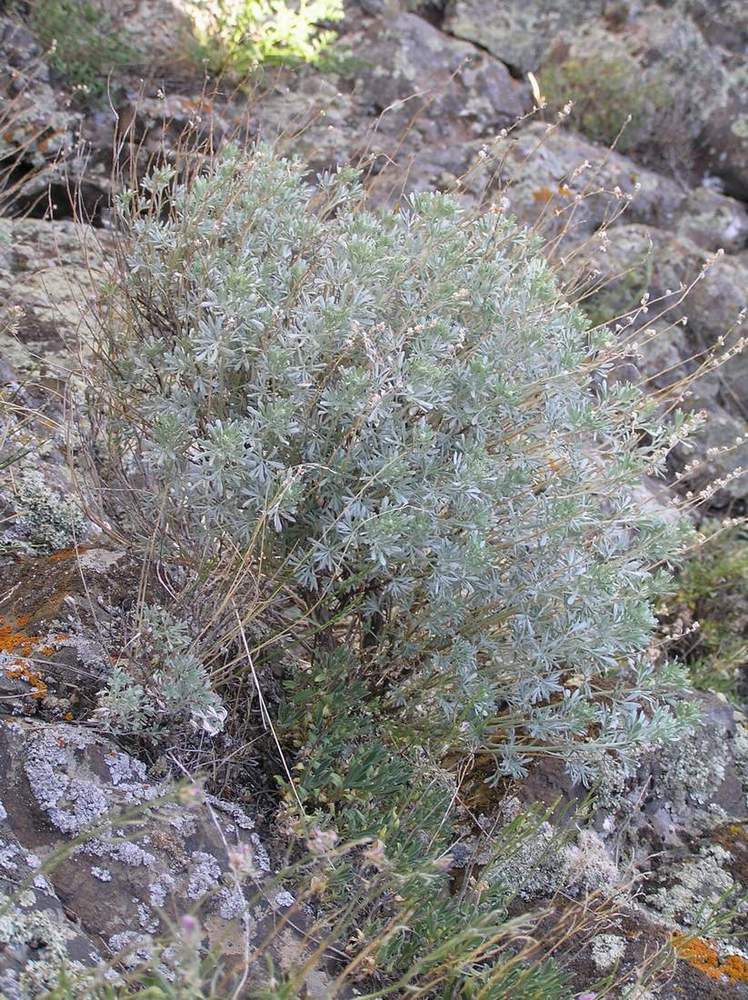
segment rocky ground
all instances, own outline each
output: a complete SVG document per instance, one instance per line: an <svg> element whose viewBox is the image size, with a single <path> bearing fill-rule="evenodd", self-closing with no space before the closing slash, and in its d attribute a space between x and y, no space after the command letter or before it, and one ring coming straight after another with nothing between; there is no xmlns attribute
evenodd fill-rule
<svg viewBox="0 0 748 1000"><path fill-rule="evenodd" d="M349 4L337 46L342 58L330 71L276 69L249 91L210 87L182 55L191 21L175 1L144 0L107 7L141 58L96 101L81 100L52 69L34 34L15 15L0 16L0 54L10 70L0 82L7 113L0 148L13 167L13 199L0 223L0 378L12 421L27 421L28 453L21 457L26 493L0 492L6 534L0 557L0 879L4 894L23 888L12 915L0 915L0 996L39 996L64 955L84 964L147 947L147 939L209 889L216 889L202 923L240 963L247 947L239 917L250 909L253 940L290 905L278 888L263 889L271 866L252 817L236 804L218 799L178 801L165 779L101 736L91 721L97 687L108 669L100 638L115 629L137 590L139 566L91 524L82 547L61 496L75 490L65 458L72 445L64 418L87 341L89 312L111 257L108 212L113 166L127 151L137 165L175 154L185 129L216 141L231 135L269 138L321 170L353 160L365 170L372 203L393 205L409 190L453 190L468 203L513 212L541 233L558 268L601 322L619 316L622 337L639 330L630 366L659 389L695 372L708 352L731 355L721 368L707 370L682 402L708 414L694 453L672 456L681 491L704 492L704 508L721 517L745 514L748 493L748 355L739 353L748 302L748 10L743 3L677 0L673 3L459 0L444 4L369 0ZM748 997L748 955L719 938L687 936L731 908L732 932L746 931L748 740L741 713L717 693L699 695L705 723L694 741L643 762L634 782L612 771L585 829L519 894L534 901L561 892L572 901L591 888L615 897L617 913L573 963L580 988L609 969L642 974L658 946L673 935L679 960L639 998ZM579 804L581 794L551 767L539 768L517 794L517 802ZM228 858L237 849L254 857L251 890L241 890ZM497 823L488 803L478 801L480 821L465 837L480 851L481 830ZM287 927L281 964L304 949L303 932ZM325 996L325 973L317 970L307 984L308 996ZM102 823L102 836L80 843L78 835L92 823ZM539 110L527 74L534 73L547 104ZM564 109L567 86L579 89L576 108ZM614 152L609 148L625 115L632 117ZM128 819L128 810L152 802L146 818Z"/></svg>

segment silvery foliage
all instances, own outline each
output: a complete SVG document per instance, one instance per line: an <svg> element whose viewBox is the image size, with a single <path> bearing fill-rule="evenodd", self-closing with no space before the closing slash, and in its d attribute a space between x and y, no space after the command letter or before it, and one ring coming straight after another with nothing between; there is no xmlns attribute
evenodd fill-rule
<svg viewBox="0 0 748 1000"><path fill-rule="evenodd" d="M683 730L660 698L684 680L672 667L655 668L646 656L654 623L652 601L663 583L650 568L671 558L686 531L646 510L634 492L643 472L658 472L681 424L659 425L652 405L636 387L606 382L614 354L607 331L594 330L562 297L530 234L496 211L475 218L445 194L413 194L401 210L384 216L366 211L350 170L306 184L301 166L260 147L248 155L229 149L207 172L183 185L165 167L119 201L128 254L107 345L105 390L111 447L133 484L133 508L149 531L159 522L164 547L221 558L254 552L254 564L277 584L278 628L309 644L322 629L355 637L371 675L386 679L390 698L416 723L438 713L458 726L470 747L490 747L502 774L522 775L532 753L561 753L575 777L587 779L594 754L652 743ZM282 603L308 610L284 617Z"/></svg>
<svg viewBox="0 0 748 1000"><path fill-rule="evenodd" d="M186 624L164 608L147 605L142 608L133 625L138 631L124 648L127 654L113 669L106 689L101 693L97 717L109 728L118 732L140 732L157 731L166 724L174 725L183 719L194 728L215 736L226 719L226 711L216 693L212 691L206 670L196 655L194 640Z"/></svg>

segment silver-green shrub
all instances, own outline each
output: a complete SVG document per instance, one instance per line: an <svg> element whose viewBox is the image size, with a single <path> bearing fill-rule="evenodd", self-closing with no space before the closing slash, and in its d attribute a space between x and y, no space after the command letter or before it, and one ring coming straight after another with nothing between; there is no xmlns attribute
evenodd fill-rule
<svg viewBox="0 0 748 1000"><path fill-rule="evenodd" d="M138 630L125 648L134 651L125 663L113 667L107 686L101 693L97 717L106 727L121 733L157 732L169 727L175 728L187 722L196 730L214 734L222 727L226 712L216 694L211 688L209 676L195 653L195 642L186 625L161 607L148 605L142 608L134 625Z"/></svg>
<svg viewBox="0 0 748 1000"><path fill-rule="evenodd" d="M101 338L99 384L92 406L105 423L120 523L148 540L156 533L161 557L197 566L211 593L227 579L244 581L243 616L254 601L265 650L284 646L304 658L343 643L356 650L367 674L420 732L432 730L437 716L458 725L467 744L495 752L500 773L522 774L532 754L560 753L576 776L585 778L593 755L673 736L680 724L660 698L681 685L681 673L650 662L654 598L663 584L658 571L677 551L686 529L649 511L636 492L643 473L658 471L684 423L660 424L653 403L634 386L607 382L616 346L565 302L531 235L497 211L473 217L445 194L414 194L397 213L368 212L351 171L307 182L302 166L258 147L250 156L232 148L186 183L164 167L118 201L124 258Z"/></svg>

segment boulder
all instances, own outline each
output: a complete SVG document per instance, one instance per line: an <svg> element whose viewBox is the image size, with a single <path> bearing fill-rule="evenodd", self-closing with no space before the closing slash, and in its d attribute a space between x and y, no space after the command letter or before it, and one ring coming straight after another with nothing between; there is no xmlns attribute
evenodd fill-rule
<svg viewBox="0 0 748 1000"><path fill-rule="evenodd" d="M0 584L3 596L0 602L0 686L2 711L19 716L39 716L50 721L87 717L96 706L96 695L111 669L103 637L119 632L133 605L142 568L140 562L126 551L81 544L77 547L44 555L17 554L0 556Z"/></svg>
<svg viewBox="0 0 748 1000"><path fill-rule="evenodd" d="M194 783L179 787L150 779L143 764L92 730L80 726L0 718L0 765L4 777L0 809L0 899L8 908L0 922L0 988L4 997L34 998L55 984L63 965L73 976L94 969L120 969L149 964L168 980L176 981L180 970L180 933L183 947L219 951L223 960L215 988L228 997L245 974L256 984L268 977L266 962L252 959L254 945L269 939L268 953L279 969L304 961L314 948L300 929L305 915L297 912L289 925L279 918L295 904L292 896L270 878L270 862L249 815L238 806L205 795ZM326 975L318 966L306 975L316 988Z"/></svg>
<svg viewBox="0 0 748 1000"><path fill-rule="evenodd" d="M663 162L678 176L693 166L703 129L721 100L720 96L726 84L727 72L720 52L706 42L696 23L676 8L650 4L631 11L623 24L607 18L588 18L580 30L565 25L543 54L540 79L548 82L555 105L571 100L577 103L571 119L578 117L590 137L609 144L625 124L620 143L647 161Z"/></svg>
<svg viewBox="0 0 748 1000"><path fill-rule="evenodd" d="M282 151L302 155L314 170L328 168L352 161L361 165L375 204L392 206L407 191L449 187L468 166L478 147L474 145L479 136L491 136L520 117L529 107L529 87L512 79L505 67L476 47L450 37L416 14L391 12L375 20L364 18L340 43L357 54L352 69L341 68L339 76L302 71L295 74L279 74L272 86L255 100L251 109L257 132L277 144Z"/></svg>
<svg viewBox="0 0 748 1000"><path fill-rule="evenodd" d="M677 0L673 4L613 2L515 2L500 4L490 0L450 0L443 27L453 36L479 45L519 74L539 73L543 90L555 109L573 100L572 123L591 139L610 145L625 124L618 148L631 150L642 163L662 165L677 178L688 178L692 184L704 170L722 179L727 194L744 200L748 193L748 105L745 94L746 55L740 40L748 30L744 13L730 2L708 4L700 0Z"/></svg>
<svg viewBox="0 0 748 1000"><path fill-rule="evenodd" d="M490 144L486 171L490 172L493 191L506 202L506 207L522 221L537 228L550 239L563 234L564 245L569 246L583 241L603 226L617 220L666 227L672 224L685 196L681 188L674 182L642 167L629 158L596 145L578 134L563 128L535 122ZM476 187L484 178L477 174L467 185Z"/></svg>
<svg viewBox="0 0 748 1000"><path fill-rule="evenodd" d="M705 186L700 186L690 191L679 206L674 223L674 231L704 249L711 252L722 249L727 253L736 253L742 251L748 244L748 209L744 203L724 195Z"/></svg>
<svg viewBox="0 0 748 1000"><path fill-rule="evenodd" d="M0 156L3 168L12 167L10 183L6 183L0 205L5 202L3 213L32 214L38 217L73 218L80 210L86 218L97 219L110 188L108 172L92 163L84 144L79 141L84 115L71 107L69 99L53 85L41 51L30 32L11 18L0 16L0 57L11 69L0 80Z"/></svg>
<svg viewBox="0 0 748 1000"><path fill-rule="evenodd" d="M107 234L87 226L67 221L49 222L33 219L0 219L0 353L14 368L19 376L50 379L63 383L78 366L78 349L90 315L105 268Z"/></svg>
<svg viewBox="0 0 748 1000"><path fill-rule="evenodd" d="M451 0L447 8L444 28L455 37L478 44L498 59L521 74L537 70L544 51L559 30L566 27L573 29L591 18L602 14L606 5L605 0L553 0L546 2L539 0L512 0L506 3L498 3L494 0Z"/></svg>
<svg viewBox="0 0 748 1000"><path fill-rule="evenodd" d="M529 88L513 80L505 66L474 46L450 37L413 13L402 13L381 23L358 39L346 38L347 44L354 45L362 67L357 75L356 92L373 116L385 112L401 127L415 127L427 140L436 141L443 136L461 130L463 138L474 138L510 125L529 109ZM389 132L394 122L385 122L385 126Z"/></svg>
<svg viewBox="0 0 748 1000"><path fill-rule="evenodd" d="M748 272L737 257L708 255L691 241L648 226L631 225L612 228L605 236L605 253L593 239L579 258L595 291L584 299L585 307L596 322L613 322L621 334L637 343L638 366L648 386L662 389L698 375L681 405L685 410L706 410L706 423L685 446L678 446L671 455L671 467L681 475L686 464L692 469L680 484L695 494L721 484L707 505L717 508L743 507L748 493L748 453L746 434L748 379L745 350L731 355L731 349L737 350L746 332L746 296L748 292ZM715 358L730 355L720 367L703 370L706 355Z"/></svg>

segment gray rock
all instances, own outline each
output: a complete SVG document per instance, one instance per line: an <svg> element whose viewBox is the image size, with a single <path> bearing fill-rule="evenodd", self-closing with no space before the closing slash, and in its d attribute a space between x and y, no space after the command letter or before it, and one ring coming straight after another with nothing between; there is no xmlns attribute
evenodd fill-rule
<svg viewBox="0 0 748 1000"><path fill-rule="evenodd" d="M0 262L0 354L22 375L44 376L65 380L72 371L78 368L78 349L87 339L80 333L86 330L90 313L105 266L105 256L109 243L108 234L71 222L48 222L32 219L0 220L2 228L0 243L4 249Z"/></svg>
<svg viewBox="0 0 748 1000"><path fill-rule="evenodd" d="M675 232L708 251L723 249L728 253L742 251L748 242L748 210L743 203L702 186L690 191L679 207L674 226Z"/></svg>
<svg viewBox="0 0 748 1000"><path fill-rule="evenodd" d="M698 26L709 43L743 55L748 44L748 9L742 0L688 0L677 0L678 5Z"/></svg>
<svg viewBox="0 0 748 1000"><path fill-rule="evenodd" d="M237 806L204 796L195 785L182 790L150 779L143 764L89 729L71 725L0 719L0 764L4 776L0 828L0 889L14 901L0 924L0 962L0 982L16 980L23 998L40 996L64 962L75 962L74 970L105 961L127 965L134 955L169 968L170 958L158 936L172 937L183 914L190 914L198 930L195 945L222 952L221 984L227 996L244 970L244 949L270 936L270 954L281 969L305 956L304 933L288 928L274 936L271 929L274 916L289 905L279 900L278 886L262 888L269 875L269 861L250 816ZM252 982L262 981L268 972L259 962L248 970Z"/></svg>
<svg viewBox="0 0 748 1000"><path fill-rule="evenodd" d="M502 4L494 0L453 0L448 5L445 29L456 37L478 44L504 63L525 74L538 68L544 50L559 30L565 27L572 28L602 13L606 5L604 0L514 0Z"/></svg>
<svg viewBox="0 0 748 1000"><path fill-rule="evenodd" d="M444 27L456 37L478 44L523 75L532 69L553 91L550 95L559 107L569 99L577 102L571 118L594 139L610 144L628 115L633 116L621 138L619 148L635 150L638 158L648 163L664 164L675 177L694 177L704 167L724 180L727 193L743 199L748 191L748 107L745 96L746 54L738 39L746 34L745 15L728 3L706 4L701 0L679 0L671 4L636 3L518 2L499 4L492 0L451 0Z"/></svg>
<svg viewBox="0 0 748 1000"><path fill-rule="evenodd" d="M467 183L475 188L487 181L495 197L504 198L510 211L548 237L564 234L564 245L577 245L603 226L615 220L667 227L672 223L684 199L684 192L676 183L642 167L629 158L598 146L576 133L536 122L490 144L484 173L478 173Z"/></svg>
<svg viewBox="0 0 748 1000"><path fill-rule="evenodd" d="M0 20L0 51L3 52L8 69L20 70L27 74L31 73L37 80L47 81L49 77L48 68L42 59L43 53L41 48L34 36L29 30L15 19L3 17Z"/></svg>
<svg viewBox="0 0 748 1000"><path fill-rule="evenodd" d="M696 496L704 490L706 494L705 509L728 514L738 513L744 509L748 498L748 429L745 422L712 401L700 399L697 394L692 408L706 408L706 423L688 440L688 448L680 444L669 457L670 466L680 474L679 485ZM692 471L683 472L685 467Z"/></svg>
<svg viewBox="0 0 748 1000"><path fill-rule="evenodd" d="M720 367L704 370L705 357L723 357L746 333L745 309L748 292L748 272L739 260L729 256L711 257L690 241L646 225L615 226L606 236L604 254L594 240L585 248L579 262L586 262L589 282L595 284L595 292L584 300L595 321L619 323L621 334L635 339L639 349L639 367L649 387L664 388L699 374L681 405L688 410L706 410L707 424L694 435L688 448L680 446L671 454L671 467L678 472L696 463L692 473L681 484L696 494L718 480L726 480L709 502L712 507L727 507L748 499L748 476L739 470L748 468L748 442L746 438L746 404L748 380L745 351L729 358ZM627 313L634 322L628 327ZM646 294L650 301L641 306Z"/></svg>
<svg viewBox="0 0 748 1000"><path fill-rule="evenodd" d="M745 79L748 72L748 60L743 60L742 64L728 76L719 102L711 110L704 123L704 136L707 149L706 165L709 171L722 179L727 193L743 200L748 199L748 100L746 96Z"/></svg>
<svg viewBox="0 0 748 1000"><path fill-rule="evenodd" d="M387 112L402 125L411 125L432 141L462 126L465 137L473 137L511 124L529 108L529 89L513 80L505 67L472 45L451 38L414 14L404 13L384 21L360 40L349 40L363 64L357 83L357 92L376 114L404 101L397 113Z"/></svg>
<svg viewBox="0 0 748 1000"><path fill-rule="evenodd" d="M71 108L69 99L50 82L49 72L38 47L27 31L11 19L0 16L0 59L13 68L0 78L0 153L4 168L12 167L12 183L6 184L2 199L4 214L21 214L30 212L37 216L71 218L79 207L86 217L96 217L102 200L109 191L109 171L95 167L79 138L84 115Z"/></svg>
<svg viewBox="0 0 748 1000"><path fill-rule="evenodd" d="M392 206L407 191L451 187L479 150L478 136L491 136L517 119L528 107L529 87L512 79L505 67L474 46L449 37L418 16L402 12L373 21L364 18L342 41L356 53L355 69L350 80L304 71L294 75L279 75L272 88L259 99L253 109L259 134L275 143L280 150L303 156L313 169L324 169L353 161L362 165L373 204Z"/></svg>

